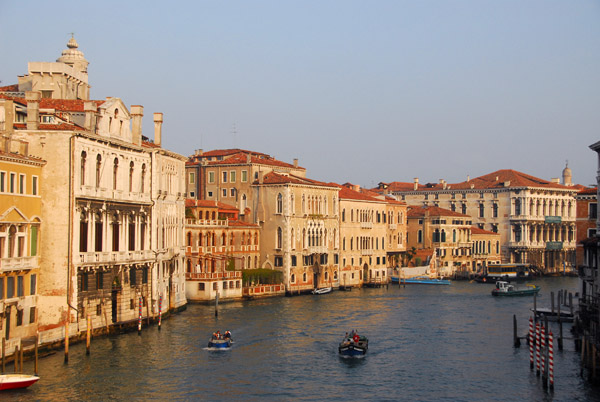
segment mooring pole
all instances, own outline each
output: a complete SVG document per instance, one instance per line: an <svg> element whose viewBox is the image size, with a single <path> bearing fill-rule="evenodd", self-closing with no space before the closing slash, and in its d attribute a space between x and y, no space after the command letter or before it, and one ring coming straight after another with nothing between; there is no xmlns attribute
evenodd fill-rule
<svg viewBox="0 0 600 402"><path fill-rule="evenodd" d="M87 322L86 342L86 355L90 355L91 331L91 317L89 313L87 316L86 324Z"/></svg>
<svg viewBox="0 0 600 402"><path fill-rule="evenodd" d="M533 306L534 318L534 322L537 323L537 293L534 293L533 298Z"/></svg>
<svg viewBox="0 0 600 402"><path fill-rule="evenodd" d="M520 346L520 340L518 336L517 325L517 321L515 313L513 316L513 343L515 348L519 348Z"/></svg>
<svg viewBox="0 0 600 402"><path fill-rule="evenodd" d="M534 318L530 317L529 322L529 328L528 341L529 345L530 363L530 370L533 370L534 366L534 342L533 335L534 337L533 323L533 319Z"/></svg>
<svg viewBox="0 0 600 402"><path fill-rule="evenodd" d="M139 297L139 306L138 325L138 335L141 335L142 323L142 299L143 298Z"/></svg>
<svg viewBox="0 0 600 402"><path fill-rule="evenodd" d="M15 350L13 354L14 358L14 373L18 373L18 369L19 351L19 345L17 344L15 348Z"/></svg>
<svg viewBox="0 0 600 402"><path fill-rule="evenodd" d="M65 349L64 362L67 363L68 363L69 343L69 318L67 318L67 322L65 324Z"/></svg>
<svg viewBox="0 0 600 402"><path fill-rule="evenodd" d="M161 327L162 309L162 295L159 295L158 308L159 312L158 310L159 315L158 320L158 328L160 331Z"/></svg>
<svg viewBox="0 0 600 402"><path fill-rule="evenodd" d="M551 291L551 311L553 316L554 314L554 305L555 307L554 293L555 292Z"/></svg>
<svg viewBox="0 0 600 402"><path fill-rule="evenodd" d="M5 338L2 338L2 374L4 374L5 370Z"/></svg>
<svg viewBox="0 0 600 402"><path fill-rule="evenodd" d="M36 335L35 347L34 348L35 354L34 369L34 373L37 377L38 373L38 352L39 336L39 332L37 332Z"/></svg>
<svg viewBox="0 0 600 402"><path fill-rule="evenodd" d="M562 295L559 291L559 300L557 305L558 321L559 327L558 348L559 350L563 350L563 328L561 314L561 295Z"/></svg>
<svg viewBox="0 0 600 402"><path fill-rule="evenodd" d="M217 290L215 301L215 317L218 317L218 308L219 294Z"/></svg>
<svg viewBox="0 0 600 402"><path fill-rule="evenodd" d="M554 356L553 347L553 336L552 332L549 333L548 352L549 354L548 359L548 363L549 377L548 375L550 389L553 390L554 388L554 361L553 354Z"/></svg>

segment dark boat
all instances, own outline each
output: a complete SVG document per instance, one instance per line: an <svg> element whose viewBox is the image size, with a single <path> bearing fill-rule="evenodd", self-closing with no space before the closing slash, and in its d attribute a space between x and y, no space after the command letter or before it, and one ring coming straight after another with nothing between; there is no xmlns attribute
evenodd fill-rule
<svg viewBox="0 0 600 402"><path fill-rule="evenodd" d="M220 331L218 331L212 335L208 342L208 347L218 349L226 349L231 347L232 339L230 331L226 331L224 335L220 335Z"/></svg>
<svg viewBox="0 0 600 402"><path fill-rule="evenodd" d="M368 339L364 336L358 335L356 332L352 331L349 335L347 334L339 345L338 349L340 356L356 357L365 355L368 349Z"/></svg>

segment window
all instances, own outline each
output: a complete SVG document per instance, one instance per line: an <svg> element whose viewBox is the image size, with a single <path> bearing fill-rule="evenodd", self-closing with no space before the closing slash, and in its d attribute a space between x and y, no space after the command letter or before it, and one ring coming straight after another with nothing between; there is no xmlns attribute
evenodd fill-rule
<svg viewBox="0 0 600 402"><path fill-rule="evenodd" d="M24 277L23 275L19 275L17 278L17 296L20 297L24 296Z"/></svg>
<svg viewBox="0 0 600 402"><path fill-rule="evenodd" d="M131 267L129 271L130 281L130 285L132 286L136 285L136 269L132 268Z"/></svg>
<svg viewBox="0 0 600 402"><path fill-rule="evenodd" d="M467 208L466 204L463 203L461 207L462 211L462 214L465 214L466 216L467 212Z"/></svg>
<svg viewBox="0 0 600 402"><path fill-rule="evenodd" d="M89 285L89 280L87 271L81 274L81 290L84 291L88 291Z"/></svg>
<svg viewBox="0 0 600 402"><path fill-rule="evenodd" d="M6 172L0 172L0 192L6 192Z"/></svg>
<svg viewBox="0 0 600 402"><path fill-rule="evenodd" d="M274 266L277 267L282 267L283 265L283 257L281 256L275 256L274 259Z"/></svg>
<svg viewBox="0 0 600 402"><path fill-rule="evenodd" d="M4 299L4 277L0 277L0 300Z"/></svg>
<svg viewBox="0 0 600 402"><path fill-rule="evenodd" d="M30 324L35 323L35 319L36 307L30 307L30 320L29 322Z"/></svg>
<svg viewBox="0 0 600 402"><path fill-rule="evenodd" d="M32 195L37 195L38 193L38 177L36 176L32 176Z"/></svg>
<svg viewBox="0 0 600 402"><path fill-rule="evenodd" d="M291 258L291 266L293 267L297 266L297 257L294 255L292 255Z"/></svg>
<svg viewBox="0 0 600 402"><path fill-rule="evenodd" d="M97 155L96 172L96 182L95 184L97 188L100 187L101 175L101 168L102 158L100 154Z"/></svg>
<svg viewBox="0 0 600 402"><path fill-rule="evenodd" d="M281 249L282 247L282 231L281 227L278 227L277 231L276 248Z"/></svg>
<svg viewBox="0 0 600 402"><path fill-rule="evenodd" d="M189 175L189 182L190 184L194 184L195 182L195 174L194 172L190 172Z"/></svg>
<svg viewBox="0 0 600 402"><path fill-rule="evenodd" d="M19 177L19 188L18 190L19 194L24 194L25 192L25 180L26 178L24 174L20 174Z"/></svg>
<svg viewBox="0 0 600 402"><path fill-rule="evenodd" d="M422 230L418 230L417 237L417 241L418 243L422 243L423 241L423 234Z"/></svg>
<svg viewBox="0 0 600 402"><path fill-rule="evenodd" d="M16 178L16 174L14 173L10 173L10 177L9 190L10 193L14 193L15 192Z"/></svg>
<svg viewBox="0 0 600 402"><path fill-rule="evenodd" d="M222 172L222 183L227 183L228 172L227 171L223 171L225 172Z"/></svg>
<svg viewBox="0 0 600 402"><path fill-rule="evenodd" d="M104 282L103 272L97 272L96 275L96 289L100 289L99 290L104 288L104 285L103 280Z"/></svg>
<svg viewBox="0 0 600 402"><path fill-rule="evenodd" d="M236 181L236 171L230 171L230 181L231 183L235 183Z"/></svg>
<svg viewBox="0 0 600 402"><path fill-rule="evenodd" d="M283 198L281 193L279 193L277 197L276 212L276 213L281 214L283 211L283 202L282 200Z"/></svg>
<svg viewBox="0 0 600 402"><path fill-rule="evenodd" d="M589 219L597 219L597 203L589 203Z"/></svg>
<svg viewBox="0 0 600 402"><path fill-rule="evenodd" d="M85 185L86 162L87 155L85 151L82 151L81 156L80 176L80 185Z"/></svg>
<svg viewBox="0 0 600 402"><path fill-rule="evenodd" d="M142 192L142 194L145 190L145 183L146 169L146 165L144 164L142 164L141 175L141 179L140 192Z"/></svg>
<svg viewBox="0 0 600 402"><path fill-rule="evenodd" d="M205 291L205 283L199 283L198 286L198 290L201 291Z"/></svg>
<svg viewBox="0 0 600 402"><path fill-rule="evenodd" d="M213 193L212 191L208 191L207 194L208 197L211 198L213 197Z"/></svg>
<svg viewBox="0 0 600 402"><path fill-rule="evenodd" d="M227 197L227 189L222 189L222 195L223 197Z"/></svg>
<svg viewBox="0 0 600 402"><path fill-rule="evenodd" d="M132 192L133 190L133 181L134 165L134 161L130 162L129 181L129 192Z"/></svg>
<svg viewBox="0 0 600 402"><path fill-rule="evenodd" d="M30 277L30 295L35 295L36 293L37 287L37 278L36 274L32 274Z"/></svg>
<svg viewBox="0 0 600 402"><path fill-rule="evenodd" d="M38 231L38 227L36 226L32 226L31 229L31 236L30 243L31 241L30 248L30 255L32 256L36 256L37 254L37 249Z"/></svg>
<svg viewBox="0 0 600 402"><path fill-rule="evenodd" d="M479 205L479 217L482 218L484 217L484 205L485 204L481 203Z"/></svg>
<svg viewBox="0 0 600 402"><path fill-rule="evenodd" d="M589 228L587 232L587 236L588 238L596 236L596 229L594 228Z"/></svg>
<svg viewBox="0 0 600 402"><path fill-rule="evenodd" d="M214 183L215 181L215 176L214 171L210 171L209 173L208 171L208 182L210 183Z"/></svg>
<svg viewBox="0 0 600 402"><path fill-rule="evenodd" d="M96 214L94 233L95 239L95 247L94 251L98 251L96 252L102 251L103 247L103 227L102 216L100 213Z"/></svg>
<svg viewBox="0 0 600 402"><path fill-rule="evenodd" d="M235 188L231 188L230 191L230 195L231 197L235 197L235 193L236 189Z"/></svg>
<svg viewBox="0 0 600 402"><path fill-rule="evenodd" d="M113 217L112 230L112 251L119 251L119 246L120 236L119 230L120 232L120 225L119 218L117 214L116 213Z"/></svg>
<svg viewBox="0 0 600 402"><path fill-rule="evenodd" d="M494 203L492 207L493 209L493 218L497 218L498 216L498 204Z"/></svg>
<svg viewBox="0 0 600 402"><path fill-rule="evenodd" d="M113 190L116 190L117 188L118 167L118 158L115 158L113 164Z"/></svg>
<svg viewBox="0 0 600 402"><path fill-rule="evenodd" d="M248 180L248 172L246 170L242 170L244 171L241 171L241 181L243 182L247 182Z"/></svg>
<svg viewBox="0 0 600 402"><path fill-rule="evenodd" d="M16 316L16 326L21 326L23 323L23 309L17 309Z"/></svg>

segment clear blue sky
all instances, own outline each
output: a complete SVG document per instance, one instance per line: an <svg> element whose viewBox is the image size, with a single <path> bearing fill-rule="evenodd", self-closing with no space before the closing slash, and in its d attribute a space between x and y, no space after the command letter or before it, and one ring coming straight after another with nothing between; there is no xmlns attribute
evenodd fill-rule
<svg viewBox="0 0 600 402"><path fill-rule="evenodd" d="M118 96L128 105L139 104L145 106L144 135L153 137L152 112L164 112L163 146L187 156L195 150L238 147L263 152L288 162L297 157L311 178L342 183L348 181L370 187L381 181L436 181L441 178L453 183L501 169L511 168L546 179L560 176L567 159L576 183L589 184L596 182L596 154L587 147L600 139L600 0L506 0L282 1L145 1L141 2L35 1L25 2L0 0L0 79L3 85L16 83L17 76L27 73L27 61L54 61L65 47L72 31L87 59L93 99Z"/></svg>

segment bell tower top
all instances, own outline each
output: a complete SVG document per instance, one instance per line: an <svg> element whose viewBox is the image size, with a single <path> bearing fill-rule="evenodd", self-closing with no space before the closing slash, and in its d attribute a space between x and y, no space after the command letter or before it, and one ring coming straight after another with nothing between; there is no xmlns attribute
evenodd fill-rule
<svg viewBox="0 0 600 402"><path fill-rule="evenodd" d="M71 33L71 37L67 45L67 49L63 50L61 56L57 60L57 62L61 62L71 66L77 71L82 73L87 74L87 67L89 63L85 58L83 53L78 48L78 44L74 38L74 33Z"/></svg>

